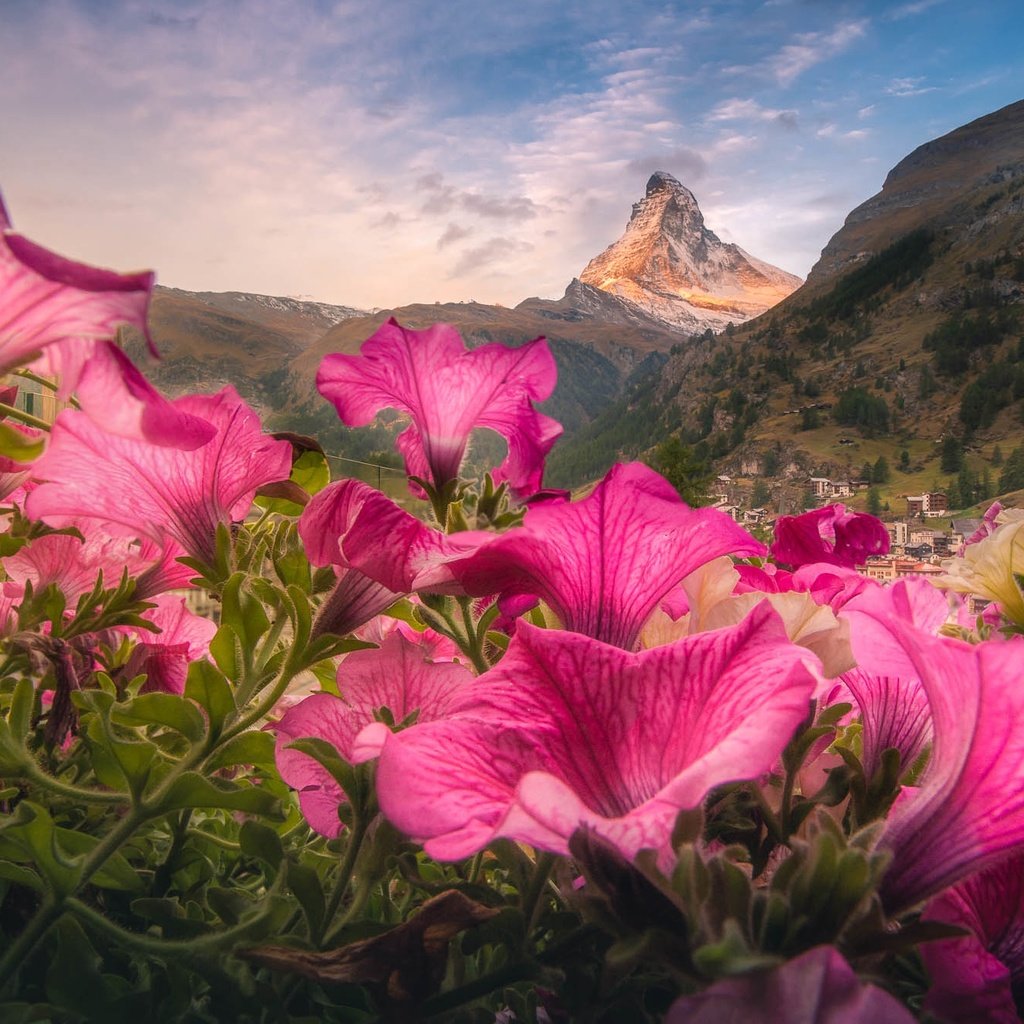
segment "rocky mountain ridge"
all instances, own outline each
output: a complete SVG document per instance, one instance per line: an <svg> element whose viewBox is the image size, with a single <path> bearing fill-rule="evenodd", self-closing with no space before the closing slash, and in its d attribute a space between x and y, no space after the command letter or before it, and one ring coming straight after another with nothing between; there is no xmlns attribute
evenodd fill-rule
<svg viewBox="0 0 1024 1024"><path fill-rule="evenodd" d="M629 301L649 316L693 334L741 323L777 304L801 284L801 279L754 257L733 243L724 243L707 227L694 194L668 172L656 172L648 180L644 197L634 205L623 236L590 261L578 281Z"/></svg>

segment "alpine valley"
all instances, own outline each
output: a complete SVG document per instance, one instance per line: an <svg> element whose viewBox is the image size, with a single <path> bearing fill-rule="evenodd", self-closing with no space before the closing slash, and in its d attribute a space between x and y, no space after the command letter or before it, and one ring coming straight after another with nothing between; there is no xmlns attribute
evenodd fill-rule
<svg viewBox="0 0 1024 1024"><path fill-rule="evenodd" d="M152 304L151 328L163 360L146 364L138 337L125 342L156 383L171 394L234 383L275 428L317 433L333 452L355 459L384 462L397 424L384 422L366 431L345 431L314 387L317 366L328 351L354 352L388 316L417 329L441 320L454 324L471 345L494 341L515 345L545 334L559 364L559 386L544 410L564 423L567 432L549 461L549 483L568 487L596 478L617 459L641 456L674 434L745 493L761 477L761 491L782 505L802 490L809 475L856 478L880 459L888 466L882 499L953 485L961 507L1016 486L1011 455L1024 441L1024 108L1022 100L915 149L888 174L881 192L855 209L825 247L806 283L720 239L706 226L694 194L666 171L652 175L620 238L588 264L557 301L530 297L513 308L472 303L416 304L369 312L315 302L238 293L198 293L158 287Z"/></svg>

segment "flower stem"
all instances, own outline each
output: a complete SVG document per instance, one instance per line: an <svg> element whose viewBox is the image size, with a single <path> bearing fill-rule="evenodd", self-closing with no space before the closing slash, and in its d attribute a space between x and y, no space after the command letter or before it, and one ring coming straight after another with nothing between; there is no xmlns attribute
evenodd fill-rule
<svg viewBox="0 0 1024 1024"><path fill-rule="evenodd" d="M328 931L344 897L350 889L354 868L369 824L366 813L353 805L353 820L344 858L339 868L334 888L325 909L321 931L321 936L314 937L318 942L319 948L323 948L327 941Z"/></svg>

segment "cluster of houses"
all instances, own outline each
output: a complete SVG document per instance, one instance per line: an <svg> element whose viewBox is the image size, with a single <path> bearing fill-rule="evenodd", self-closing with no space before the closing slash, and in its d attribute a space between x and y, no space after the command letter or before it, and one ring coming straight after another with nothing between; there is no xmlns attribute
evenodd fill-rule
<svg viewBox="0 0 1024 1024"><path fill-rule="evenodd" d="M966 518L948 518L947 496L940 492L927 492L907 497L904 518L886 524L890 537L889 555L871 558L858 570L868 577L885 582L909 576L938 576L945 572L943 562L958 552L966 539L979 529L981 520ZM730 476L719 475L712 489L715 506L746 527L763 526L770 529L774 523L774 514L765 508L745 509L731 499L735 493ZM844 498L869 488L870 482L861 480L834 480L823 477L810 477L808 490L821 505Z"/></svg>

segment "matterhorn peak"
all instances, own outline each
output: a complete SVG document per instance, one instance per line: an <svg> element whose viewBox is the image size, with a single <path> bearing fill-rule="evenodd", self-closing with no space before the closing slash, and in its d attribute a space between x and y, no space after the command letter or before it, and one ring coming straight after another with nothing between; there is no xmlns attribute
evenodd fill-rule
<svg viewBox="0 0 1024 1024"><path fill-rule="evenodd" d="M589 263L580 276L580 281L634 303L649 316L690 332L700 332L709 327L716 330L757 316L799 287L801 279L754 257L735 245L724 243L706 226L695 195L669 172L657 171L648 179L644 198L633 204L631 217L621 238Z"/></svg>

